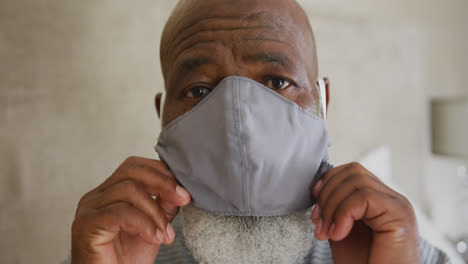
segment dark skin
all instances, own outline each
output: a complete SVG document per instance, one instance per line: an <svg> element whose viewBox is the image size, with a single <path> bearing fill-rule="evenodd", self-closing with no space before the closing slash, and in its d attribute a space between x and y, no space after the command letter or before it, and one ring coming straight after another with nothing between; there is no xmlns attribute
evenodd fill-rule
<svg viewBox="0 0 468 264"><path fill-rule="evenodd" d="M314 36L305 14L294 0L194 0L180 2L167 24L161 42L161 61L167 94L163 119L164 126L191 109L216 87L221 80L228 76L237 75L250 78L270 88L308 110L314 110L318 96L316 86L318 68ZM135 157L131 157L121 164L117 170L102 184L89 192L80 200L72 228L72 263L152 263L158 253L160 244L172 244L175 235L170 223L178 213L179 209L190 201L190 194L177 184L172 174L165 164L157 160ZM331 169L314 188L313 193L319 200L310 218L316 225L315 236L321 240L329 240L335 263L419 263L417 226L413 210L407 199L385 185L358 163L351 163ZM159 93L155 99L157 114L161 109ZM327 79L327 104L329 100L329 84ZM151 196L158 196L154 201Z"/></svg>

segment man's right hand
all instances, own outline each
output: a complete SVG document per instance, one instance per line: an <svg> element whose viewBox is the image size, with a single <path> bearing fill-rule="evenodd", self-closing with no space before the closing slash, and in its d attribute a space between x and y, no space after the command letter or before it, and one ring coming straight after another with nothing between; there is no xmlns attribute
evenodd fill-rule
<svg viewBox="0 0 468 264"><path fill-rule="evenodd" d="M131 157L126 159L112 175L99 186L86 194L80 199L72 227L72 263L153 263L157 255L161 244L170 244L174 241L175 233L170 223L178 213L179 207L188 204L190 200L190 194L179 185L166 165L161 161L135 157ZM154 200L151 196L158 196Z"/></svg>

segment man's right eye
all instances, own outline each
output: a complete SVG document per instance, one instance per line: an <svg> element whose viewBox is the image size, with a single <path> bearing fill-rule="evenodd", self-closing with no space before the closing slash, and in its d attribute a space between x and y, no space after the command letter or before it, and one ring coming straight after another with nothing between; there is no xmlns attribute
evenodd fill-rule
<svg viewBox="0 0 468 264"><path fill-rule="evenodd" d="M198 87L193 87L187 92L186 97L197 99L201 98L205 96L212 91L208 88L200 86L196 86Z"/></svg>

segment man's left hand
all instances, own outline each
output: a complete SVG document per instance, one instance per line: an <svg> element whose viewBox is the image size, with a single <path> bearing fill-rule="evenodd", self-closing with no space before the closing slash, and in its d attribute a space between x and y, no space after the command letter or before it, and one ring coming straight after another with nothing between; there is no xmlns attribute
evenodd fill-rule
<svg viewBox="0 0 468 264"><path fill-rule="evenodd" d="M338 264L343 263L420 263L418 240L419 239L415 214L413 209L408 199L391 189L383 183L374 175L358 163L351 163L330 169L314 187L313 194L317 199L317 203L311 214L312 221L316 224L315 233L317 239L330 241L334 262Z"/></svg>

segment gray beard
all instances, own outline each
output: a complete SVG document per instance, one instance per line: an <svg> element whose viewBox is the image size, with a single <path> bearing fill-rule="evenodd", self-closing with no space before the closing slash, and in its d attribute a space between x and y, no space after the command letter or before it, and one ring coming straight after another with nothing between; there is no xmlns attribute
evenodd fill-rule
<svg viewBox="0 0 468 264"><path fill-rule="evenodd" d="M195 260L202 264L229 264L233 263L240 264L270 263L277 264L301 263L311 250L313 245L314 226L310 219L310 209L293 214L284 216L251 217L243 216L227 216L213 215L190 204L182 209L183 232L186 245Z"/></svg>

